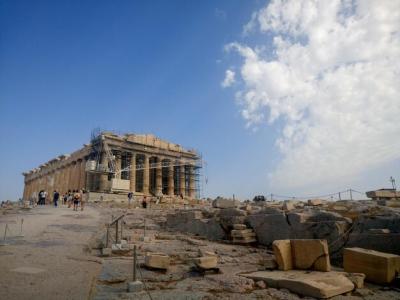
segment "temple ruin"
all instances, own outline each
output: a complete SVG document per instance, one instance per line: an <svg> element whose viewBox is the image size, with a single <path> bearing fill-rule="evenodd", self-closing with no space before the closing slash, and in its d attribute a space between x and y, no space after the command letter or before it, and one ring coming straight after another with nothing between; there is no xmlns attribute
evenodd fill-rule
<svg viewBox="0 0 400 300"><path fill-rule="evenodd" d="M162 140L150 134L141 135L135 134L119 135L109 131L93 133L90 143L69 155L61 155L49 161L30 171L23 173L25 186L23 196L25 200L36 196L40 190L52 191L56 190L61 193L65 193L69 190L78 190L83 189L93 195L100 192L103 198L109 195L125 195L129 192L133 192L135 196L152 196L172 198L180 197L193 199L199 197L199 171L201 167L201 159L198 153L192 149L185 149L179 145Z"/></svg>

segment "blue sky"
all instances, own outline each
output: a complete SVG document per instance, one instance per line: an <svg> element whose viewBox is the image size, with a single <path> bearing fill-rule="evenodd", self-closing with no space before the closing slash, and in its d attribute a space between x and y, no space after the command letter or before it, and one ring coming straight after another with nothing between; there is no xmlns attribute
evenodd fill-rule
<svg viewBox="0 0 400 300"><path fill-rule="evenodd" d="M91 130L96 127L123 132L152 133L160 137L198 150L207 164L203 173L208 180L201 196L234 195L248 199L258 194L308 195L323 194L353 188L364 191L389 185L389 176L399 177L400 163L399 124L396 120L400 109L397 62L400 56L394 40L379 38L397 29L396 8L386 4L360 2L356 8L343 16L357 21L346 23L337 17L341 8L329 3L298 12L292 11L303 7L292 0L269 7L266 1L12 1L0 1L0 165L0 200L15 199L21 196L23 188L23 173L58 155L76 150L89 141ZM312 81L316 96L297 97L304 86L310 91L309 82L301 82L312 74L311 67L327 66L333 69L320 69ZM353 54L362 57L359 45L371 50L363 57L365 64L349 59ZM304 39L299 57L293 27ZM225 89L221 85L228 69L234 77ZM380 19L371 14L361 15L376 10L394 16ZM336 44L319 44L313 36L324 37ZM280 116L272 122L266 122L271 111L277 112ZM295 80L286 76L284 68L299 76ZM248 92L253 96L239 106L237 99L243 99ZM273 38L286 39L286 43L272 43ZM229 52L224 48L234 42ZM247 35L242 34L247 23ZM327 14L332 18L320 20ZM360 33L357 28L368 28ZM363 77L355 73L360 69ZM328 36L340 32L339 36ZM310 56L313 64L306 60Z"/></svg>
<svg viewBox="0 0 400 300"><path fill-rule="evenodd" d="M266 159L272 152L274 129L264 128L255 133L246 128L233 97L234 92L220 88L225 70L233 58L226 55L223 49L226 43L241 39L242 26L260 4L255 1L203 1L197 2L177 1L0 1L0 132L3 145L0 149L0 199L14 199L21 195L23 187L23 171L28 170L60 154L73 151L89 140L92 128L97 127L125 132L152 133L162 138L198 149L207 163L208 184L204 188L205 196L228 195L234 194L245 197L266 191L264 187L267 171L273 161Z"/></svg>

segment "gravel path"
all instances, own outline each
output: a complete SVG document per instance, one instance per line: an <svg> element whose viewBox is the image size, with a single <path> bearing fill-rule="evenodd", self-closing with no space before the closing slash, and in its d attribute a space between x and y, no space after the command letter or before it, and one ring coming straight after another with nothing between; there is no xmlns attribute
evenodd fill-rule
<svg viewBox="0 0 400 300"><path fill-rule="evenodd" d="M100 220L100 212L93 207L86 207L84 211L76 212L64 206L56 208L49 206L37 207L28 211L21 211L0 216L0 227L1 241L3 237L6 223L10 230L8 234L7 245L0 246L0 299L89 299L93 283L101 267L96 261L89 261L90 257L85 251L88 240L97 231ZM17 237L20 233L20 225L23 218L23 237Z"/></svg>

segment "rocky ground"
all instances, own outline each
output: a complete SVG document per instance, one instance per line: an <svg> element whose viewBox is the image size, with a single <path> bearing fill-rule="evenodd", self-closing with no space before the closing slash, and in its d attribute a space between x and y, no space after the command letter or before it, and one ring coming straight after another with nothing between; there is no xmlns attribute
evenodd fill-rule
<svg viewBox="0 0 400 300"><path fill-rule="evenodd" d="M284 232L294 235L292 228L299 237L302 231L309 238L328 238L332 242L339 239L342 244L349 243L349 235L358 230L364 234L369 227L357 225L357 219L334 212L323 212L314 208L297 210L295 206L291 209L285 209L281 206L255 206L225 209L213 208L209 205L202 205L186 209L178 209L154 207L150 209L130 208L120 204L94 204L83 212L75 212L65 207L57 208L49 207L26 210L17 209L0 212L0 230L4 230L4 224L11 224L15 236L19 220L24 218L24 238L10 238L8 246L0 246L0 268L7 271L0 274L0 299L24 299L28 298L55 299L265 299L312 299L292 293L288 290L268 287L264 282L245 278L239 274L273 268L273 255L268 243ZM364 288L357 289L347 294L334 297L334 299L400 299L400 290L395 286L380 286L366 283ZM106 224L119 215L125 215L123 219L122 240L127 241L119 248L114 248L110 256L103 256L101 249L106 247ZM230 233L234 224L244 224L256 232L257 242L242 245L234 244ZM144 267L144 257L146 253L163 253L169 255L171 263L167 270L158 270ZM133 272L132 245L136 245L140 267L137 276L145 285L145 289L138 293L127 293L127 283L132 280ZM205 253L214 253L218 260L217 269L204 272L199 271L192 260ZM375 215L374 222L386 222L393 225L392 234L398 221L388 221L387 213L384 221L380 220L382 213ZM109 229L109 248L115 241L115 227ZM266 235L266 224L273 224L275 231L269 231L273 237ZM342 238L342 232L349 234ZM347 205L346 212L352 209Z"/></svg>

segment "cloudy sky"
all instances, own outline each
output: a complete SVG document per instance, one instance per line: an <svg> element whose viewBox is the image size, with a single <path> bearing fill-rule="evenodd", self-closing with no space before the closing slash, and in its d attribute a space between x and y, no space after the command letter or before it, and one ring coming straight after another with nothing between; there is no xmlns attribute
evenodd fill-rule
<svg viewBox="0 0 400 300"><path fill-rule="evenodd" d="M326 194L351 188L361 191L390 186L389 176L400 180L400 4L398 0L366 1L232 1L191 2L187 1L117 1L0 1L0 130L2 145L0 149L0 200L17 198L22 194L23 180L22 173L60 154L73 151L89 140L91 130L96 127L124 132L153 133L163 138L199 150L207 164L203 171L202 196L233 195L248 198L258 194L276 194L294 196Z"/></svg>

